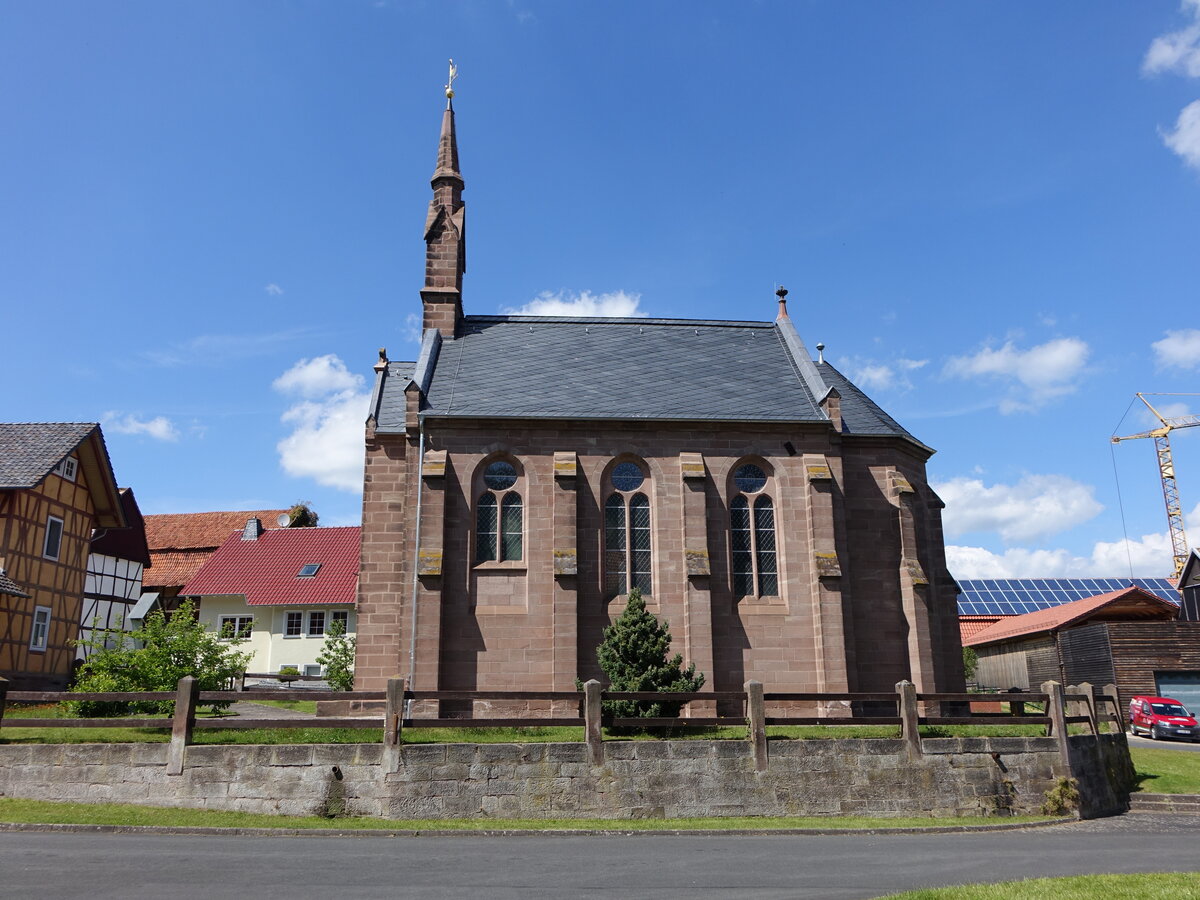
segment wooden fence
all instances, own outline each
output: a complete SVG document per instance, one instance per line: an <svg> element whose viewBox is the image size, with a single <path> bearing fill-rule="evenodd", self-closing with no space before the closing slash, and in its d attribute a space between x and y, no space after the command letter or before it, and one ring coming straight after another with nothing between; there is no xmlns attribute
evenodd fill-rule
<svg viewBox="0 0 1200 900"><path fill-rule="evenodd" d="M176 691L142 692L69 692L7 691L7 682L0 677L0 728L171 728L168 770L181 770L185 747L191 743L194 729L384 728L384 751L398 754L405 728L456 727L582 727L592 761L602 761L603 727L678 729L702 727L745 727L758 766L766 768L767 726L823 725L828 726L897 725L911 755L921 755L920 725L1039 725L1058 738L1064 754L1069 726L1086 726L1092 735L1111 725L1121 732L1124 726L1114 684L1098 690L1087 684L1064 688L1056 682L1045 682L1042 692L1011 693L919 693L911 683L899 682L896 692L765 692L761 683L749 680L742 691L671 693L605 691L597 681L588 681L582 691L408 691L404 678L392 678L384 691L319 692L319 699L382 702L381 714L311 719L230 717L196 719L196 707L214 703L281 699L280 690L200 691L194 677L181 678ZM6 703L59 703L65 701L129 702L174 701L174 714L169 717L76 718L5 718ZM572 704L578 713L568 716L500 716L440 717L412 716L412 703L443 701ZM740 704L742 715L703 715L650 718L616 718L602 714L602 702L625 700L694 704ZM780 715L777 708L796 702L831 710L822 715ZM865 715L860 712L866 705L878 709L891 703L894 715ZM1009 711L973 711L973 706L997 707L1005 703ZM776 711L767 716L767 703Z"/></svg>

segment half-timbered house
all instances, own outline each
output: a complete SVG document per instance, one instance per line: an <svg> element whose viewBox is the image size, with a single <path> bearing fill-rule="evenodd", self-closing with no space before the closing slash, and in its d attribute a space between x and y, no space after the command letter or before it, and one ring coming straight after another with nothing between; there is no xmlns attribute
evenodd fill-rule
<svg viewBox="0 0 1200 900"><path fill-rule="evenodd" d="M94 528L123 528L126 523L113 471L100 427L95 423L0 423L0 569L9 588L0 590L0 675L19 687L38 689L65 686L71 676L81 616L87 560Z"/></svg>

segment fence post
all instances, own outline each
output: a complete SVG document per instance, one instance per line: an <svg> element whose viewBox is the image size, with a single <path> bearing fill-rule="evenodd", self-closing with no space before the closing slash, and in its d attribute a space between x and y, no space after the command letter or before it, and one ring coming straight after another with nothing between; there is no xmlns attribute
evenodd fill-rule
<svg viewBox="0 0 1200 900"><path fill-rule="evenodd" d="M584 683L584 703L585 737L589 762L592 765L602 765L604 761L602 730L601 720L602 716L601 685L597 680L592 679Z"/></svg>
<svg viewBox="0 0 1200 900"><path fill-rule="evenodd" d="M921 758L922 752L919 729L919 714L916 687L913 683L905 680L896 684L896 689L899 696L899 710L901 721L901 736L905 743L907 752L911 761Z"/></svg>
<svg viewBox="0 0 1200 900"><path fill-rule="evenodd" d="M2 726L6 702L6 697L9 685L8 680L0 676L0 726Z"/></svg>
<svg viewBox="0 0 1200 900"><path fill-rule="evenodd" d="M1046 681L1041 686L1041 691L1048 696L1046 713L1050 720L1048 727L1049 734L1055 737L1058 745L1061 760L1069 774L1071 770L1067 728L1065 720L1064 701L1064 691L1061 683L1054 681Z"/></svg>
<svg viewBox="0 0 1200 900"><path fill-rule="evenodd" d="M1025 705L1024 701L1009 701L1010 711L1010 715L1014 717L1023 717L1025 714ZM1013 687L1009 689L1008 693L1022 693L1024 689Z"/></svg>
<svg viewBox="0 0 1200 900"><path fill-rule="evenodd" d="M752 745L756 771L765 771L768 767L768 748L765 729L765 705L763 684L755 680L750 680L745 683L746 697L746 715L748 727L748 738Z"/></svg>
<svg viewBox="0 0 1200 900"><path fill-rule="evenodd" d="M396 676L389 679L386 686L385 721L382 762L384 774L399 772L401 758L402 736L402 723L406 682L405 678Z"/></svg>
<svg viewBox="0 0 1200 900"><path fill-rule="evenodd" d="M1102 689L1102 694L1109 698L1109 702L1113 719L1112 720L1116 728L1116 733L1123 733L1126 727L1125 723L1124 712L1121 705L1118 690L1116 684L1108 683Z"/></svg>
<svg viewBox="0 0 1200 900"><path fill-rule="evenodd" d="M1095 690L1092 684L1085 682L1081 682L1078 686L1079 692L1085 695L1086 699L1082 702L1084 707L1083 714L1088 718L1091 731L1094 736L1099 734L1099 724L1095 700Z"/></svg>
<svg viewBox="0 0 1200 900"><path fill-rule="evenodd" d="M182 775L187 747L192 741L192 732L194 727L199 690L198 681L192 676L185 676L178 681L176 695L171 737L168 750L167 775Z"/></svg>

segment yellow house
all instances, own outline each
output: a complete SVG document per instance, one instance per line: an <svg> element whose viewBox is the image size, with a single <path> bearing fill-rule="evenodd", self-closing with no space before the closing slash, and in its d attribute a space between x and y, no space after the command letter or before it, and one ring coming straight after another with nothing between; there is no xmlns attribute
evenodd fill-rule
<svg viewBox="0 0 1200 900"><path fill-rule="evenodd" d="M16 689L56 689L69 683L76 654L75 641L79 633L89 546L95 528L124 528L126 524L115 478L99 424L93 423L0 423L0 676L9 680Z"/></svg>
<svg viewBox="0 0 1200 900"><path fill-rule="evenodd" d="M210 630L235 634L248 639L243 648L254 653L248 668L249 673L276 673L285 666L293 666L303 675L324 675L317 659L335 622L340 622L348 635L356 633L354 605L357 590L360 546L360 527L294 527L265 530L260 519L251 517L242 530L232 533L180 592L180 596L198 599L200 620Z"/></svg>

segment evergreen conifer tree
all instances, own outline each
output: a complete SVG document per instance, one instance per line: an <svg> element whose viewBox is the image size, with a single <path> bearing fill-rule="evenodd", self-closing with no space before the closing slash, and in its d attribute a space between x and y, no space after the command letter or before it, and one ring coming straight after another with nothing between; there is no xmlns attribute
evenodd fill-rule
<svg viewBox="0 0 1200 900"><path fill-rule="evenodd" d="M603 639L597 650L598 663L609 681L608 690L638 692L692 692L700 690L705 681L705 675L696 673L694 664L684 668L681 653L668 659L671 637L667 622L661 622L648 610L639 589L635 588L630 592L627 607L618 619L603 631ZM662 701L605 701L604 714L619 718L677 717L682 704Z"/></svg>

